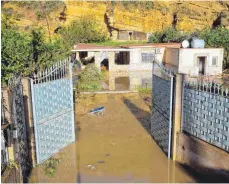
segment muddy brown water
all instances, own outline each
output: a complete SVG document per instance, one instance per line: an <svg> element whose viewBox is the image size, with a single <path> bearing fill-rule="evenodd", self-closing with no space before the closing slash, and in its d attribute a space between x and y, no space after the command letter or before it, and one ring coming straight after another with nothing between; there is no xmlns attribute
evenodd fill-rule
<svg viewBox="0 0 229 184"><path fill-rule="evenodd" d="M30 182L48 182L52 183L57 182L71 183L80 182L155 182L195 182L195 179L187 173L184 169L174 162L168 159L148 133L150 113L149 108L139 95L133 95L99 95L91 97L80 97L76 103L76 119L77 141L63 149L53 157L61 159L52 177L44 173L45 165L39 165L33 169L30 178ZM105 113L103 117L99 117L87 115L88 110L101 106L105 106Z"/></svg>

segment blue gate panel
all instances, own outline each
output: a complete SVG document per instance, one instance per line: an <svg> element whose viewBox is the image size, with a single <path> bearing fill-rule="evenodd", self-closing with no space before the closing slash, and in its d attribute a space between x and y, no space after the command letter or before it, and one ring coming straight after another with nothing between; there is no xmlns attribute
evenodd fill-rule
<svg viewBox="0 0 229 184"><path fill-rule="evenodd" d="M72 80L71 71L69 71L70 75L63 75L56 79L50 80L40 81L36 82L35 79L32 83L33 110L34 120L34 124L36 144L36 151L37 163L39 164L46 160L63 148L71 143L75 141L74 120L73 94L72 84Z"/></svg>

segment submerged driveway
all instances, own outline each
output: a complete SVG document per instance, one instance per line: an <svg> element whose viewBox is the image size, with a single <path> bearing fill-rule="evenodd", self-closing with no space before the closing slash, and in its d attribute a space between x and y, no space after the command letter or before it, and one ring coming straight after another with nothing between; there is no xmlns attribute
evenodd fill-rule
<svg viewBox="0 0 229 184"><path fill-rule="evenodd" d="M33 170L30 178L30 182L95 182L181 182L195 182L195 180L190 176L177 164L168 160L166 156L157 145L148 133L150 116L150 109L137 93L130 95L96 95L89 97L81 96L76 104L77 136L77 141L73 144L62 150L54 157L60 159L52 176L48 175L44 165L37 167ZM105 106L105 113L103 117L97 117L86 114L89 110L101 106Z"/></svg>

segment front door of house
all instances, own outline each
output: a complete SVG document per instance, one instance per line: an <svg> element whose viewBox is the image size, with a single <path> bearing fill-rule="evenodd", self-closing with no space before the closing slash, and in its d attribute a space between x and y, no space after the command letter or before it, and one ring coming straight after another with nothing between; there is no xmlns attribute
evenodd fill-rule
<svg viewBox="0 0 229 184"><path fill-rule="evenodd" d="M205 73L205 58L207 57L198 57L199 69L199 75L204 75Z"/></svg>

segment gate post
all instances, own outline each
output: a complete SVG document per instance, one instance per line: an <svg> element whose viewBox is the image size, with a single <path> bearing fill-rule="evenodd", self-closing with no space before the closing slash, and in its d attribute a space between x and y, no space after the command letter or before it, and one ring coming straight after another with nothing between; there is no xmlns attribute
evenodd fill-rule
<svg viewBox="0 0 229 184"><path fill-rule="evenodd" d="M174 97L175 95L174 104L174 121L172 128L173 126L172 137L172 159L175 160L176 160L177 144L177 136L178 134L181 130L181 126L182 108L182 90L183 78L183 74L176 74L175 81L175 90Z"/></svg>
<svg viewBox="0 0 229 184"><path fill-rule="evenodd" d="M31 85L30 80L29 78L22 78L23 94L24 106L25 116L26 130L27 128L28 143L29 151L28 149L30 159L31 161L32 166L35 167L36 163L36 158L35 143L34 126L33 118L32 103Z"/></svg>
<svg viewBox="0 0 229 184"><path fill-rule="evenodd" d="M11 125L13 124L13 114L12 109L13 99L13 95L11 91L10 91L8 87L7 89L3 89L2 92L2 97L4 101L2 102L4 105L5 109L6 109L4 113L6 121ZM16 159L15 152L15 148L14 143L12 137L12 133L10 133L10 139L8 143L8 154L9 160L15 161Z"/></svg>

